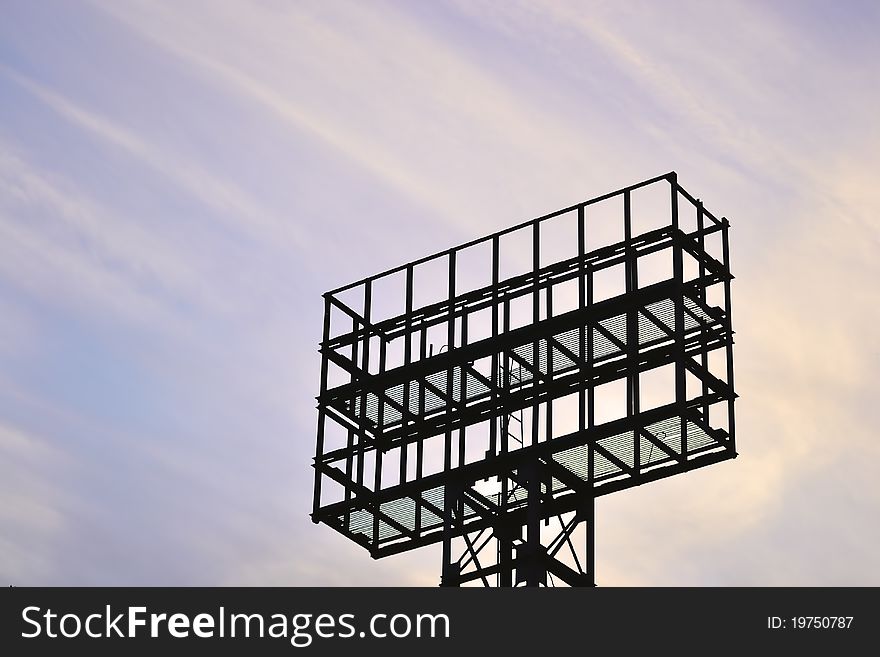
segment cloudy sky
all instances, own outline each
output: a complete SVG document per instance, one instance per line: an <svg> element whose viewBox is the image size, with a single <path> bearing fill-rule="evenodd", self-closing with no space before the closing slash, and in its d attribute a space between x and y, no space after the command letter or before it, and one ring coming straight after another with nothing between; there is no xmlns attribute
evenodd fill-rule
<svg viewBox="0 0 880 657"><path fill-rule="evenodd" d="M732 222L739 459L597 501L597 572L600 585L880 585L880 413L877 402L880 248L879 6L871 1L678 2L296 1L83 2L0 0L0 583L23 585L434 585L441 561L435 547L374 563L365 551L309 519L322 292L383 269L673 169L686 188Z"/></svg>

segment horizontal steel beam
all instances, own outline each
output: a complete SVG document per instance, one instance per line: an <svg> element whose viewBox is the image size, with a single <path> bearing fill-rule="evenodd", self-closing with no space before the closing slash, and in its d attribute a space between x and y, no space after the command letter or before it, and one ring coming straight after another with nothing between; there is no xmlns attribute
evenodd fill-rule
<svg viewBox="0 0 880 657"><path fill-rule="evenodd" d="M730 449L723 449L704 454L680 464L654 469L632 478L610 482L594 489L594 495L598 497L638 486L671 476L691 471L728 460L736 458L737 454ZM382 558L439 542L442 538L442 532L438 530L425 534L418 538L389 544L384 546L374 547L369 551L374 558ZM551 502L542 504L541 511L541 519L550 518L556 515L578 510L578 500L583 494L572 492L556 498ZM504 521L522 526L527 522L526 506L508 511ZM464 524L463 531L473 532L485 527L493 526L493 522L483 518L479 518Z"/></svg>

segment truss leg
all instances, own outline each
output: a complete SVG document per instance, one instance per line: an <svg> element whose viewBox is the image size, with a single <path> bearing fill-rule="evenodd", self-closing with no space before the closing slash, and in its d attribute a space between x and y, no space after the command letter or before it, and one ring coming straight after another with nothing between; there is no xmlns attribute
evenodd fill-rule
<svg viewBox="0 0 880 657"><path fill-rule="evenodd" d="M453 536L454 512L456 508L460 503L460 495L451 481L445 486L443 518L444 522L443 528L442 555L443 561L440 586L459 586L459 581L461 558L453 560L452 541Z"/></svg>
<svg viewBox="0 0 880 657"><path fill-rule="evenodd" d="M523 584L529 587L535 587L547 584L546 551L541 542L541 481L535 467L531 467L524 472L525 468L521 468L520 475L526 477L527 501L527 518L525 543L517 547L517 556L516 585Z"/></svg>
<svg viewBox="0 0 880 657"><path fill-rule="evenodd" d="M585 543L585 562L584 567L587 577L585 583L586 586L596 586L595 575L595 498L590 496L584 507L585 523Z"/></svg>
<svg viewBox="0 0 880 657"><path fill-rule="evenodd" d="M595 586L595 544L594 540L595 498L584 495L577 511L545 517L545 499L550 481L544 481L540 475L540 468L521 468L516 475L520 488L526 492L526 515L515 522L510 521L508 505L499 505L497 523L471 532L466 531L464 501L472 496L467 486L448 486L445 500L444 521L442 586L459 586L469 583L503 587L522 586Z"/></svg>

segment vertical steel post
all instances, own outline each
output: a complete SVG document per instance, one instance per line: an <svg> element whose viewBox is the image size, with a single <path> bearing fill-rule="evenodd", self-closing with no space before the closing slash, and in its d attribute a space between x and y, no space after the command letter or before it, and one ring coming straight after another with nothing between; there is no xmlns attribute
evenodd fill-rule
<svg viewBox="0 0 880 657"><path fill-rule="evenodd" d="M725 275L724 288L725 317L726 325L730 338L726 345L726 357L727 383L731 391L734 392L733 339L732 319L731 310L731 278L730 274L729 231L730 224L726 217L722 217L722 242L724 271ZM728 431L730 438L730 450L736 453L735 433L734 396L728 400Z"/></svg>
<svg viewBox="0 0 880 657"><path fill-rule="evenodd" d="M677 176L674 172L669 174L669 179L671 191L671 213L673 232L673 277L675 285L674 303L675 311L675 325L674 329L676 350L675 367L675 401L680 417L680 450L682 462L686 462L688 449L687 442L686 397L686 374L684 362L686 355L684 349L685 332L684 321L683 248L681 242L684 238L679 223L678 189Z"/></svg>
<svg viewBox="0 0 880 657"><path fill-rule="evenodd" d="M327 385L329 358L326 352L328 345L331 326L331 305L329 295L324 295L324 313L321 349L321 365L319 399L322 399L327 390ZM317 467L323 456L325 426L326 414L322 402L318 403L318 416L316 446L315 464ZM321 504L321 485L322 473L316 466L313 496L313 514L318 512Z"/></svg>

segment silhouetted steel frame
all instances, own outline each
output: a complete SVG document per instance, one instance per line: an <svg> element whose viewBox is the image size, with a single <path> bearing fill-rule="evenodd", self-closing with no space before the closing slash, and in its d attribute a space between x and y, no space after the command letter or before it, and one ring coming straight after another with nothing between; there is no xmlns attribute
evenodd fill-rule
<svg viewBox="0 0 880 657"><path fill-rule="evenodd" d="M679 185L674 171L366 278L326 293L318 413L313 521L322 521L366 547L375 559L437 542L443 542L443 585L456 585L495 574L500 585L513 585L513 572L526 585L545 583L549 571L571 585L594 585L594 498L735 457L733 365L728 220L716 218ZM587 523L583 572L576 572L541 551L539 522L574 510L578 514L558 540L568 540L576 524ZM631 192L665 180L671 185L671 225L639 235L632 235ZM585 207L616 196L623 196L624 242L585 252ZM540 267L540 223L571 211L577 211L578 256ZM491 285L456 296L456 253L483 242L492 242ZM503 281L499 280L499 240L503 235L532 226L533 271ZM448 257L448 299L422 308L413 309L413 270L421 263ZM647 345L639 342L638 312L648 315L647 303L672 298L675 317L671 344L643 353ZM646 412L640 409L639 373L667 363L675 364L675 402ZM405 276L405 313L376 323L371 318L373 281L402 271ZM579 395L578 432L539 442L539 406L546 403L546 436L553 436L551 401L573 391ZM606 363L594 359L593 338L601 320L626 313L625 358ZM497 564L462 575L451 549L452 539L463 536L468 543L468 560L476 562L488 539L478 549L467 536L489 529L497 543ZM626 377L626 417L597 426L594 415L596 386ZM673 278L647 287L638 287L638 258L670 247L673 251ZM626 294L594 304L594 273L624 263ZM508 452L505 424L512 409L532 407L531 444ZM482 461L464 465L465 427L488 419L490 450ZM578 308L553 317L551 286L577 278ZM586 482L555 461L553 455L577 445L589 445ZM634 430L632 467L597 445L602 438ZM480 375L467 364L491 355L492 380L479 376L488 393L475 402L466 398L467 377ZM423 476L424 439L444 435L443 471ZM647 425L670 418L680 418L680 449L677 453L646 429ZM511 330L507 303L531 293L534 324ZM491 337L468 344L467 315L485 308L491 308ZM401 447L399 484L382 489L382 455L387 449ZM382 505L407 498L415 500L414 530L382 510ZM448 352L426 358L426 328L446 323ZM324 430L329 419L348 430L346 448L324 452ZM473 491L474 481L497 475L503 486L497 506ZM677 219L679 194L696 207L697 231L684 234ZM390 339L404 337L403 365L386 372L386 348ZM688 421L718 441L704 450L688 450ZM564 353L582 376L554 379L554 349ZM321 504L321 487L324 476L342 485L345 497L337 503ZM724 286L723 315L716 317L706 303L706 288L719 282ZM708 426L709 405L727 401L727 432ZM685 305L686 300L712 319L711 326L701 319L698 334L686 337L684 316L697 317ZM709 373L708 354L715 348L725 349L726 382ZM349 520L359 508L372 513L371 537L351 530ZM620 468L622 474L604 478L595 476L593 457L597 451ZM579 329L579 357L553 338L564 328ZM331 337L331 312L335 308L351 319L351 332ZM363 313L350 309L336 295L363 286ZM509 377L511 360L532 374L529 383L514 390ZM639 452L642 436L667 457L642 465ZM328 367L331 362L348 372L350 383L328 389ZM508 505L508 484L513 480L529 490L526 504ZM705 238L720 231L723 255L720 263L705 252ZM701 380L701 395L688 401L684 388L687 370ZM683 253L696 258L700 270L696 280L684 282ZM425 397L427 391L446 402L443 411L426 416ZM371 337L379 337L378 374L369 374ZM369 394L378 397L378 418L373 427L365 418ZM447 372L445 392L423 378L443 369ZM532 341L531 364L513 352L513 347ZM340 408L342 401L359 399L358 418ZM441 486L445 494L442 508L424 497ZM415 443L415 478L407 479L409 447ZM538 367L541 340L546 339L547 375ZM398 403L384 392L403 382L403 400ZM400 421L385 426L385 406L398 411ZM416 413L412 412L411 382L420 382ZM398 531L398 537L380 538L380 522ZM443 522L426 528L422 516L428 512ZM412 335L419 333L419 358L413 362ZM452 464L453 434L457 433L459 465ZM374 471L365 473L366 453L375 453ZM546 289L547 320L541 320L541 291ZM547 490L546 481L560 480L566 490ZM351 348L350 360L336 354L339 348ZM454 399L456 366L461 400ZM520 533L517 555L510 537ZM481 510L466 518L464 507ZM505 326L499 331L501 308ZM372 489L364 481L371 475Z"/></svg>

